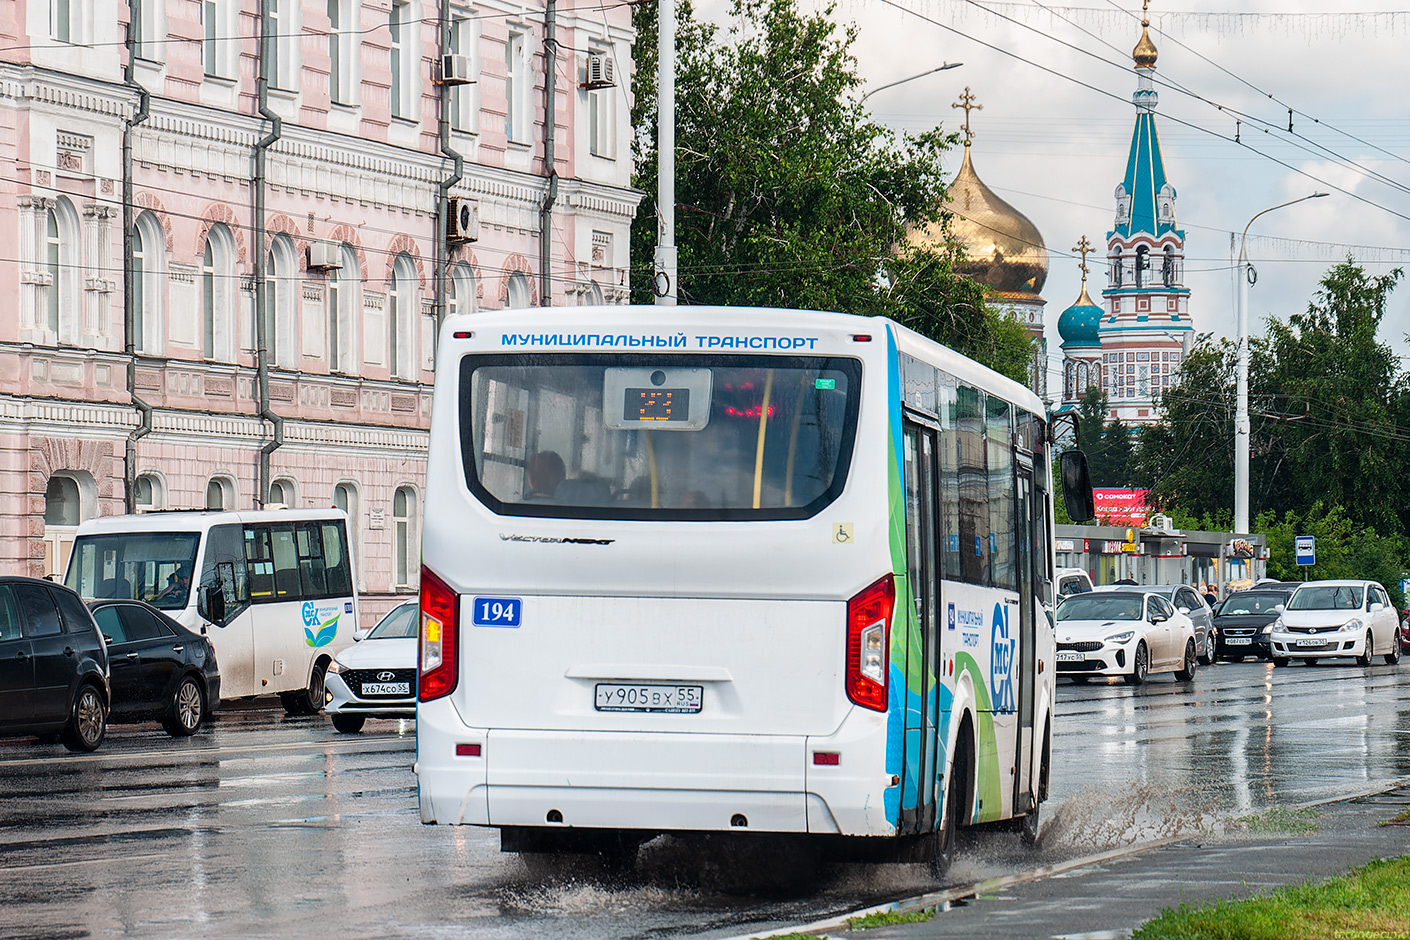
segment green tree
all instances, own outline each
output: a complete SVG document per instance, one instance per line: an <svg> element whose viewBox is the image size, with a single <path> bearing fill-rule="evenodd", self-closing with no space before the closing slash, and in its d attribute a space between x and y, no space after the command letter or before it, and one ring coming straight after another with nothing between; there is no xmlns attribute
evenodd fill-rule
<svg viewBox="0 0 1410 940"><path fill-rule="evenodd" d="M1376 580L1386 587L1398 609L1404 608L1405 600L1399 584L1405 573L1406 543L1400 535L1381 535L1372 527L1358 528L1340 506L1325 507L1322 501L1315 501L1306 512L1287 512L1280 516L1270 510L1260 514L1253 528L1266 536L1269 552L1267 576L1282 580L1361 578ZM1306 569L1296 565L1294 546L1296 536L1312 536L1315 540L1317 564Z"/></svg>
<svg viewBox="0 0 1410 940"><path fill-rule="evenodd" d="M1251 371L1258 374L1259 392L1249 410L1258 416L1252 435L1251 488L1265 507L1277 510L1309 506L1316 501L1345 508L1357 524L1391 532L1406 531L1410 508L1401 474L1407 452L1399 429L1410 410L1410 391L1394 350L1377 338L1390 293L1402 275L1400 268L1374 278L1349 260L1329 270L1305 313L1269 322L1267 340L1255 349Z"/></svg>
<svg viewBox="0 0 1410 940"><path fill-rule="evenodd" d="M1133 447L1131 430L1118 418L1106 421L1109 408L1109 397L1095 385L1087 389L1078 406L1081 446L1087 456L1091 481L1095 487L1126 487L1129 483Z"/></svg>
<svg viewBox="0 0 1410 940"><path fill-rule="evenodd" d="M1144 428L1132 459L1131 476L1133 484L1150 489L1153 503L1171 516L1195 517L1227 510L1232 521L1233 487L1233 431L1236 349L1231 341L1201 337L1185 359L1175 383L1161 396L1160 422Z"/></svg>
<svg viewBox="0 0 1410 940"><path fill-rule="evenodd" d="M989 308L982 287L952 271L953 257L903 247L907 223L938 222L945 183L940 158L956 139L937 130L898 138L870 119L857 94L860 81L850 49L856 30L839 30L825 12L802 15L795 0L735 0L728 31L695 21L688 5L681 5L677 29L676 234L681 302L809 308L892 317L1015 378L1026 381L1031 345L1021 327ZM633 230L634 301L651 302L651 264L656 242L655 5L642 5L633 12L639 35L634 91L638 187L647 192Z"/></svg>

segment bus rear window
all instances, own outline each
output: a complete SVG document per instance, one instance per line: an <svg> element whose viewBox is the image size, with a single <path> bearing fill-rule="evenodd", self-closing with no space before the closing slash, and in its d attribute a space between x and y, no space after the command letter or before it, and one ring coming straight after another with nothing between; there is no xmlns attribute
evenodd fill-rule
<svg viewBox="0 0 1410 940"><path fill-rule="evenodd" d="M850 462L859 396L860 362L843 358L529 355L464 358L461 367L462 454L468 487L489 507L501 514L597 518L764 519L806 518L821 510L841 492Z"/></svg>

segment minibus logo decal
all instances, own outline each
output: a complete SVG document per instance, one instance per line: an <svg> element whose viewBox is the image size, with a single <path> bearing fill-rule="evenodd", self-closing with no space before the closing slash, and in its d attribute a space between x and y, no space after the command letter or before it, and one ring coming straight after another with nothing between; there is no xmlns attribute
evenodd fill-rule
<svg viewBox="0 0 1410 940"><path fill-rule="evenodd" d="M524 542L559 544L598 545L609 545L614 543L616 539L602 539L566 537L533 536L508 533L500 533L501 540Z"/></svg>

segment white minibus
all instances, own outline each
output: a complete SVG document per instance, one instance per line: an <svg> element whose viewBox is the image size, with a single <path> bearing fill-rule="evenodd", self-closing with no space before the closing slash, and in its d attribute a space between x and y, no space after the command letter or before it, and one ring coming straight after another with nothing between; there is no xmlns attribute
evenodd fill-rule
<svg viewBox="0 0 1410 940"><path fill-rule="evenodd" d="M1043 402L1028 389L887 319L802 311L705 307L524 309L448 317L440 334L423 529L417 765L422 821L498 827L503 851L627 853L660 832L792 833L837 857L949 862L956 827L996 824L1033 835L1048 786L1054 675L1052 501L1049 436Z"/></svg>
<svg viewBox="0 0 1410 940"><path fill-rule="evenodd" d="M340 509L257 511L173 511L95 518L79 525L64 582L86 599L129 598L149 602L190 629L207 635L215 649L225 699L278 693L289 714L313 714L325 705L324 674L335 653L351 643L359 620L346 516Z"/></svg>

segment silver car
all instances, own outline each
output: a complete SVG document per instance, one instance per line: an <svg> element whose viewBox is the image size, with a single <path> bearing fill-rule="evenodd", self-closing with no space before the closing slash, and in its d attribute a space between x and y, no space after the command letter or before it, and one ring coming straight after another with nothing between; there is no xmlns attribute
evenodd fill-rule
<svg viewBox="0 0 1410 940"><path fill-rule="evenodd" d="M1141 585L1140 590L1159 594L1169 600L1176 609L1190 618L1195 632L1198 659L1201 665L1208 665L1215 662L1217 643L1217 628L1214 623L1213 612L1206 602L1194 588L1188 585Z"/></svg>

